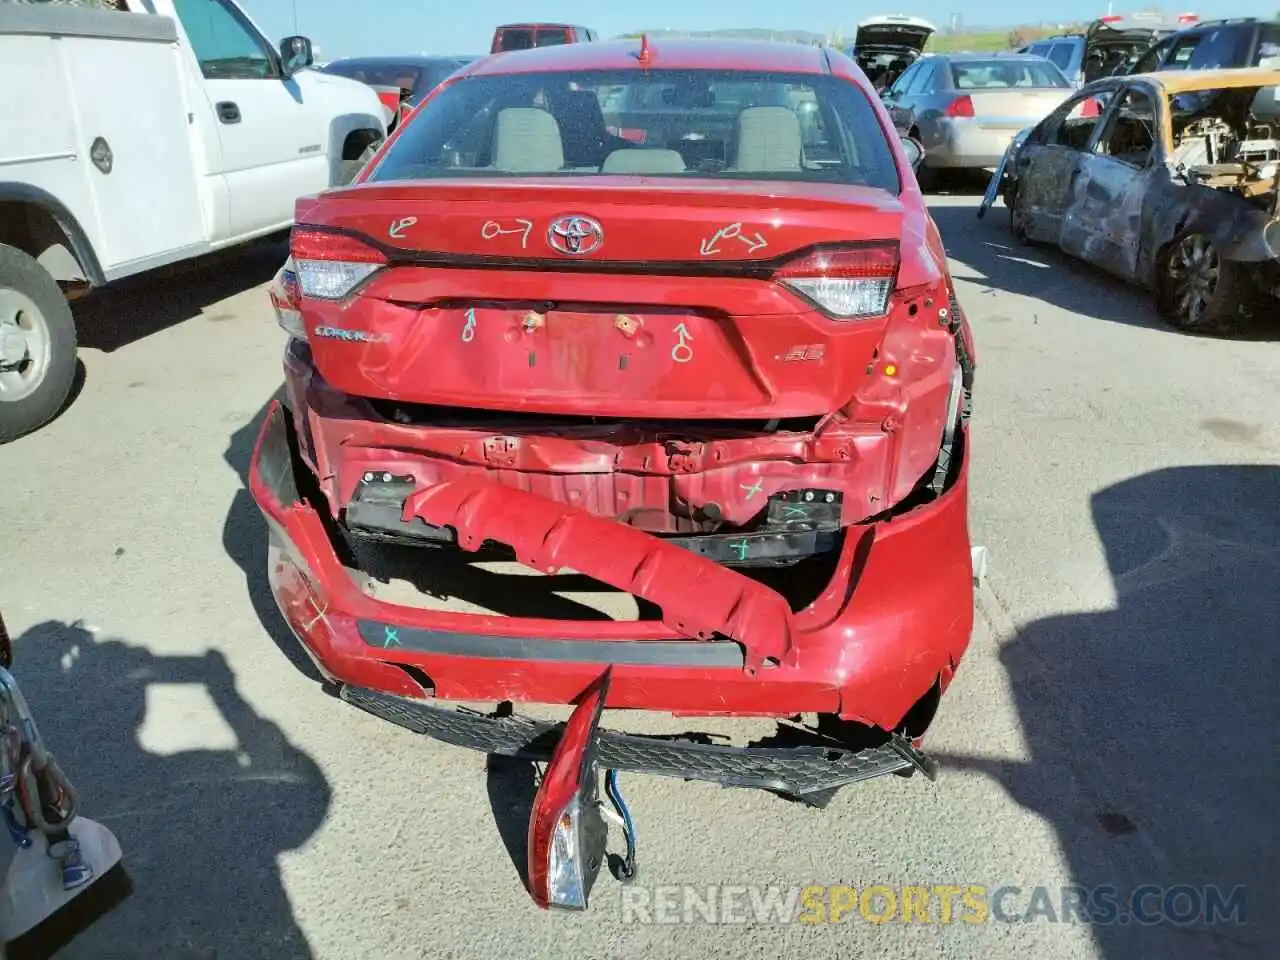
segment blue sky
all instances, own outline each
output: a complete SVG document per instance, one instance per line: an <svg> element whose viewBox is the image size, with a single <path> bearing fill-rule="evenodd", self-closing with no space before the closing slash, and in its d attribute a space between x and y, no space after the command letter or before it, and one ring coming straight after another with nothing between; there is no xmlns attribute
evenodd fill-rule
<svg viewBox="0 0 1280 960"><path fill-rule="evenodd" d="M810 30L823 33L840 26L850 39L857 19L878 13L909 13L927 18L940 27L947 25L953 12L959 12L969 24L1010 25L1038 18L1054 19L1106 14L1107 0L1090 0L1085 4L1060 0L1040 7L1041 15L1028 15L1033 6L1022 0L917 0L913 3L891 0L883 6L848 2L799 4L778 0L643 0L637 3L597 0L378 0L239 0L273 42L293 32L295 8L299 32L311 37L325 59L364 54L487 52L494 27L500 23L531 19L582 24L597 30L603 38L643 28L708 29L728 26ZM1280 0L1190 0L1184 5L1166 0L1163 8L1171 12L1196 11L1202 18L1234 16L1274 16ZM1141 0L1113 0L1114 12L1119 13L1152 6Z"/></svg>

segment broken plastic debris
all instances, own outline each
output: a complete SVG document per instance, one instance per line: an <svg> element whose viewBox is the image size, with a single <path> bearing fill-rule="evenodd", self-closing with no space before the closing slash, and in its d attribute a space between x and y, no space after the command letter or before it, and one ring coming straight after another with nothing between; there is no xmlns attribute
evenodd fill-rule
<svg viewBox="0 0 1280 960"><path fill-rule="evenodd" d="M973 580L975 585L981 585L986 576L988 563L988 552L986 546L973 546L971 549L971 561Z"/></svg>

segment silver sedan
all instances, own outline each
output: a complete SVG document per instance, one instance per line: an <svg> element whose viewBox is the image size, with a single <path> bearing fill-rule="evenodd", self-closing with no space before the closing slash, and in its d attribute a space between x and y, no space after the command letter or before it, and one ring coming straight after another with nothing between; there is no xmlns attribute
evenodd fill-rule
<svg viewBox="0 0 1280 960"><path fill-rule="evenodd" d="M1016 132L1033 125L1057 107L1073 92L1072 84L1051 61L1032 55L974 54L931 55L914 63L881 96L899 131L917 139L924 147L925 157L917 172L922 189L929 189L940 171L993 168L998 165Z"/></svg>

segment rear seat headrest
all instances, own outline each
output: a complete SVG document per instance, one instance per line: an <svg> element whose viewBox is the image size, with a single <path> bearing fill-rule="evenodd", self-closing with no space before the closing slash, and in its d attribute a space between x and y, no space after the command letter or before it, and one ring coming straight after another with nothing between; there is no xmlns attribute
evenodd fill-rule
<svg viewBox="0 0 1280 960"><path fill-rule="evenodd" d="M548 173L563 170L565 162L561 133L558 123L548 111L534 107L505 108L497 114L494 132L493 167L504 172L521 173Z"/></svg>
<svg viewBox="0 0 1280 960"><path fill-rule="evenodd" d="M800 121L793 110L779 106L758 106L744 109L739 115L737 156L734 169L741 172L756 172L763 173L801 170L802 143L803 139Z"/></svg>
<svg viewBox="0 0 1280 960"><path fill-rule="evenodd" d="M687 172L687 167L682 156L678 151L667 149L623 148L611 152L606 158L601 168L602 174L666 174Z"/></svg>

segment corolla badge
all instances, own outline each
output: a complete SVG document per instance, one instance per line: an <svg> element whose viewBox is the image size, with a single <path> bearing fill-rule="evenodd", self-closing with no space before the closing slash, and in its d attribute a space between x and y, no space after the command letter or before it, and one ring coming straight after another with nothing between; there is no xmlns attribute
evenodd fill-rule
<svg viewBox="0 0 1280 960"><path fill-rule="evenodd" d="M599 222L589 217L574 214L562 216L552 222L547 235L548 244L554 250L563 254L575 256L586 255L600 248L604 240L603 230Z"/></svg>
<svg viewBox="0 0 1280 960"><path fill-rule="evenodd" d="M390 335L386 333L376 333L362 330L348 329L330 326L321 326L314 329L314 336L324 339L332 339L357 343L382 343L390 340Z"/></svg>

